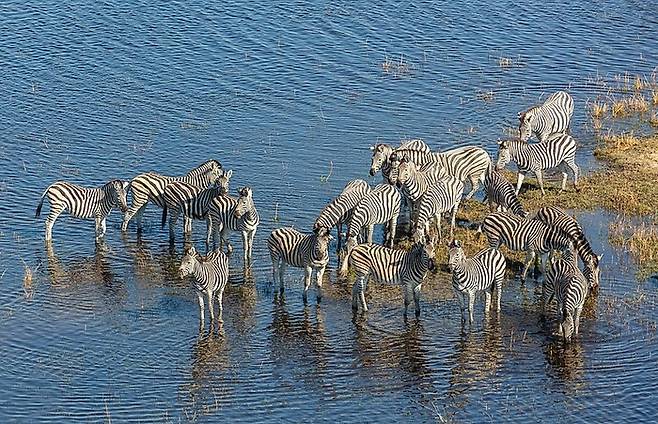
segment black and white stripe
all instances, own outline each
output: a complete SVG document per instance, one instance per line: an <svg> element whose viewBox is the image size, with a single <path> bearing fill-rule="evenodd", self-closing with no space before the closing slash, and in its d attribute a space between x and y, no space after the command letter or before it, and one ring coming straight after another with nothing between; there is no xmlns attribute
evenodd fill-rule
<svg viewBox="0 0 658 424"><path fill-rule="evenodd" d="M150 201L162 209L164 205L163 193L167 184L174 181L180 181L201 188L207 188L216 182L222 174L222 165L216 160L209 160L189 172L183 176L167 176L152 172L141 174L133 178L130 184L130 190L132 194L132 203L125 215L122 226L122 231L126 231L129 222L133 217L137 218L138 231L142 229L142 216L148 202Z"/></svg>
<svg viewBox="0 0 658 424"><path fill-rule="evenodd" d="M386 144L379 144L369 147L373 153L371 160L370 175L374 177L381 169L384 183L392 184L396 184L396 175L391 175L392 168L390 160L393 153L396 152L400 158L405 155L415 162L419 156L423 154L430 154L431 150L423 140L417 139L404 142L396 148ZM393 171L397 172L397 168Z"/></svg>
<svg viewBox="0 0 658 424"><path fill-rule="evenodd" d="M337 252L341 247L341 238L342 226L348 222L352 214L354 208L362 198L372 190L366 181L360 179L356 179L348 182L340 194L323 208L316 220L313 226L313 230L316 231L323 228L329 231L332 227L336 226L338 235L337 240Z"/></svg>
<svg viewBox="0 0 658 424"><path fill-rule="evenodd" d="M282 295L284 291L284 275L287 265L305 269L305 278L303 296L304 302L307 303L307 293L311 283L313 270L316 274L317 299L320 303L322 296L322 281L324 272L329 260L328 249L329 242L333 238L328 231L321 229L316 233L304 234L290 227L274 229L266 241L272 262L274 284L279 278L279 290Z"/></svg>
<svg viewBox="0 0 658 424"><path fill-rule="evenodd" d="M398 284L402 286L404 293L404 315L406 316L412 296L415 304L415 315L420 316L420 295L422 284L428 270L434 270L434 243L433 239L431 243L415 243L409 251L388 248L370 243L356 246L349 254L349 263L356 272L356 279L353 286L352 295L352 308L355 313L358 309L358 302L364 312L368 310L365 298L365 291L368 278L371 277L378 282L390 284Z"/></svg>
<svg viewBox="0 0 658 424"><path fill-rule="evenodd" d="M486 235L490 246L497 248L504 244L512 251L526 251L526 260L522 274L522 281L525 280L529 267L535 258L540 259L540 255L554 251L564 251L572 246L571 238L562 231L547 225L539 221L520 217L508 212L494 212L486 216L480 228Z"/></svg>
<svg viewBox="0 0 658 424"><path fill-rule="evenodd" d="M519 135L522 141L527 141L533 133L541 143L550 137L552 134L561 133L567 133L569 128L570 122L574 109L573 97L564 91L558 91L547 98L543 104L529 108L524 112L519 112Z"/></svg>
<svg viewBox="0 0 658 424"><path fill-rule="evenodd" d="M455 178L449 175L445 175L432 183L428 190L424 193L417 205L417 214L415 222L416 237L425 237L429 231L430 220L433 220L437 228L439 239L442 238L442 229L441 223L442 217L445 212L450 212L451 219L450 230L450 237L452 240L455 226L456 214L461 201L464 188L462 182Z"/></svg>
<svg viewBox="0 0 658 424"><path fill-rule="evenodd" d="M511 161L515 162L518 168L516 194L518 195L526 173L531 172L535 174L538 180L542 194L545 194L543 182L543 171L554 168L561 167L562 177L561 191L566 189L567 173L563 166L569 167L574 174L574 189L578 191L578 181L579 169L575 162L577 143L569 134L556 134L543 142L530 144L520 140L498 140L498 150L497 169L501 170Z"/></svg>
<svg viewBox="0 0 658 424"><path fill-rule="evenodd" d="M200 327L204 328L204 313L205 309L203 295L205 294L207 298L211 323L212 327L214 320L214 309L213 302L216 297L218 305L218 321L222 323L222 316L223 308L222 304L223 292L228 281L228 258L222 251L218 250L212 251L205 257L200 256L192 246L184 255L179 270L179 277L183 278L189 275L193 277L198 299L200 314Z"/></svg>
<svg viewBox="0 0 658 424"><path fill-rule="evenodd" d="M67 211L71 216L82 219L95 219L95 232L97 241L104 237L106 230L106 218L114 207L118 207L123 211L127 211L126 191L129 183L121 180L113 180L98 188L89 188L66 182L61 181L51 184L44 192L41 197L36 210L35 217L39 217L46 196L50 204L50 211L45 223L45 241L52 241L52 229L56 220L62 212Z"/></svg>
<svg viewBox="0 0 658 424"><path fill-rule="evenodd" d="M209 246L212 233L215 246L219 242L219 247L221 250L226 241L228 250L230 253L233 249L228 240L228 236L229 232L241 232L243 241L243 259L245 268L251 264L252 258L253 242L257 228L260 222L260 218L253 199L253 190L249 187L244 187L238 190L238 198L226 195L213 198L210 206L206 242Z"/></svg>
<svg viewBox="0 0 658 424"><path fill-rule="evenodd" d="M576 220L561 209L554 206L540 208L533 219L540 221L548 225L559 229L566 233L572 240L575 248L586 269L586 272L591 276L590 287L593 288L599 286L600 272L600 260L603 258L595 253L581 226Z"/></svg>
<svg viewBox="0 0 658 424"><path fill-rule="evenodd" d="M497 298L496 311L500 313L500 307L502 286L505 276L506 262L502 253L496 248L483 249L471 258L467 258L459 241L454 240L449 246L449 265L452 275L452 283L455 294L459 301L460 305L462 324L466 321L465 314L468 310L469 324L473 324L473 317L474 303L477 293L485 292L485 315L488 314L491 304L491 297L495 289Z"/></svg>
<svg viewBox="0 0 658 424"><path fill-rule="evenodd" d="M490 208L490 212L493 212L497 205L500 211L510 211L515 214L524 218L528 216L528 212L523 207L518 197L512 184L499 172L492 166L490 166L485 177L484 186L485 196Z"/></svg>
<svg viewBox="0 0 658 424"><path fill-rule="evenodd" d="M186 238L191 237L192 227L192 220L204 220L208 221L210 218L208 213L213 200L225 192L225 188L217 186L205 189L180 181L171 181L165 188L163 195L163 207L161 224L163 229L167 219L167 214L169 214L169 236L170 242L174 242L174 233L175 225L181 213L183 216L183 233Z"/></svg>

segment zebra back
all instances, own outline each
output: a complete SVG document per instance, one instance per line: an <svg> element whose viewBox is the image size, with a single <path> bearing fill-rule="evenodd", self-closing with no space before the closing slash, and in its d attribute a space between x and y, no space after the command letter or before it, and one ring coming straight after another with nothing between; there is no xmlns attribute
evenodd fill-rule
<svg viewBox="0 0 658 424"><path fill-rule="evenodd" d="M416 286L422 282L428 270L434 269L433 248L432 244L415 243L409 251L388 248L380 245L366 243L354 247L348 257L349 264L355 269L357 276L364 275L369 275L379 282L391 284L414 283L411 285Z"/></svg>
<svg viewBox="0 0 658 424"><path fill-rule="evenodd" d="M309 266L318 268L326 266L329 260L328 249L329 242L332 238L328 232L319 230L318 234L304 234L290 227L274 229L267 240L268 249L273 263L275 262L282 261L292 266L301 268Z"/></svg>
<svg viewBox="0 0 658 424"><path fill-rule="evenodd" d="M498 247L502 244L507 245L511 250L520 251L534 250L540 253L546 253L553 250L564 251L572 246L571 240L566 234L559 230L550 227L539 221L520 217L507 212L493 212L486 216L481 226L481 230L486 234L490 247Z"/></svg>
<svg viewBox="0 0 658 424"><path fill-rule="evenodd" d="M571 136L566 134L556 134L544 142L529 144L520 140L498 140L499 149L498 150L497 169L502 169L511 161L515 162L520 172L526 172L530 171L534 172L553 168L559 165L565 160L574 158L576 152L577 144Z"/></svg>
<svg viewBox="0 0 658 424"><path fill-rule="evenodd" d="M63 181L56 182L47 187L40 199L35 212L35 217L39 217L41 212L44 200L47 196L52 209L54 207L61 208L68 211L70 215L78 218L87 219L95 218L97 216L105 218L114 207L118 207L123 211L127 210L126 189L129 183L121 180L112 180L100 187L86 187Z"/></svg>
<svg viewBox="0 0 658 424"><path fill-rule="evenodd" d="M558 133L567 133L574 108L573 99L569 94L563 91L558 91L547 98L543 104L532 107L523 112L519 112L519 136L523 141L527 141L534 132L540 142L545 141L550 135Z"/></svg>
<svg viewBox="0 0 658 424"><path fill-rule="evenodd" d="M482 291L490 289L493 290L496 278L503 279L506 267L506 262L503 254L497 248L486 248L477 253L471 258L467 258L459 241L455 240L449 245L449 265L452 275L452 283L454 288L459 291Z"/></svg>
<svg viewBox="0 0 658 424"><path fill-rule="evenodd" d="M354 209L350 220L348 224L347 238L357 236L364 226L385 223L399 215L401 203L401 198L399 192L393 187L387 184L379 184L369 193L360 200Z"/></svg>
<svg viewBox="0 0 658 424"><path fill-rule="evenodd" d="M348 182L340 194L323 208L316 220L313 226L314 231L320 228L330 229L340 222L346 221L349 213L358 203L362 198L370 192L370 187L366 181L360 179L356 179Z"/></svg>
<svg viewBox="0 0 658 424"><path fill-rule="evenodd" d="M432 183L427 191L421 197L416 220L416 229L424 229L426 224L432 217L445 212L451 211L453 207L461 202L464 186L462 182L455 178L449 175L445 175Z"/></svg>

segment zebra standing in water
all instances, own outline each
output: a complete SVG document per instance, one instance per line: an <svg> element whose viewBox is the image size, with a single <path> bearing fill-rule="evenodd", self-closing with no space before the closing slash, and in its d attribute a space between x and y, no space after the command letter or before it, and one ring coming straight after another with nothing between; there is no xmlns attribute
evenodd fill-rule
<svg viewBox="0 0 658 424"><path fill-rule="evenodd" d="M363 228L367 228L367 242L372 244L374 228L374 225L388 223L387 234L384 240L391 248L393 246L396 232L397 220L400 212L401 202L401 196L397 189L390 185L386 184L380 184L373 189L370 193L362 198L354 209L350 220L348 224L348 229L346 237L346 254L342 261L341 270L348 266L348 256L353 247L358 244L357 239L361 233Z"/></svg>
<svg viewBox="0 0 658 424"><path fill-rule="evenodd" d="M336 251L339 252L341 248L341 238L342 226L348 222L352 215L353 209L363 197L370 193L371 189L366 181L360 179L356 179L348 182L339 196L334 199L323 208L316 220L313 226L314 231L324 228L328 231L335 226L337 227L337 242Z"/></svg>
<svg viewBox="0 0 658 424"><path fill-rule="evenodd" d="M587 272L591 275L591 288L595 288L599 285L600 275L600 262L603 255L596 255L584 233L583 229L577 221L560 208L552 206L539 209L533 219L540 221L563 231L573 240L575 248L585 267Z"/></svg>
<svg viewBox="0 0 658 424"><path fill-rule="evenodd" d="M402 156L406 155L412 160L416 161L418 156L422 154L431 154L431 150L423 140L417 139L404 142L399 147L395 148L387 144L378 144L370 147L372 152L371 165L369 172L371 176L375 176L381 169L384 183L395 184L395 178L391 179L391 165L390 160L391 156L394 152Z"/></svg>
<svg viewBox="0 0 658 424"><path fill-rule="evenodd" d="M252 263L252 256L253 244L255 233L260 222L260 218L253 199L253 190L249 187L244 187L237 191L239 195L237 198L226 195L214 198L210 206L206 242L209 246L212 233L214 243L217 244L218 238L222 238L219 243L219 247L221 250L225 241L230 254L232 247L228 241L228 235L229 231L238 231L242 233L244 256L243 255L244 266L247 267Z"/></svg>
<svg viewBox="0 0 658 424"><path fill-rule="evenodd" d="M130 190L132 193L132 203L125 215L122 226L122 231L126 231L130 220L136 216L137 220L138 231L142 230L142 216L148 202L152 202L161 208L164 206L163 194L167 184L174 181L181 181L202 188L206 188L214 184L222 174L222 166L219 161L213 159L205 162L183 176L166 176L151 172L141 174L132 179L130 186Z"/></svg>
<svg viewBox="0 0 658 424"><path fill-rule="evenodd" d="M522 141L527 141L531 136L534 133L540 142L546 141L550 135L558 133L567 133L574 108L573 98L567 93L563 91L558 91L547 98L547 100L541 105L532 107L523 112L519 112L519 136Z"/></svg>
<svg viewBox="0 0 658 424"><path fill-rule="evenodd" d="M163 195L163 208L161 225L163 229L166 222L168 210L170 211L169 224L169 239L173 244L174 238L174 229L180 213L182 212L184 220L184 237L190 238L192 230L192 219L207 220L207 226L211 226L209 212L212 201L219 196L227 195L229 183L232 175L232 170L223 173L217 181L215 186L204 189L198 187L181 181L173 181L166 185Z"/></svg>
<svg viewBox="0 0 658 424"><path fill-rule="evenodd" d="M121 180L113 180L98 188L89 188L66 182L60 181L52 184L43 192L36 210L35 218L39 218L46 196L50 204L50 211L45 223L45 240L49 243L52 239L52 228L59 215L66 210L74 217L84 219L95 219L95 237L97 242L104 237L106 230L106 218L114 207L118 206L124 213L127 209L126 192L129 183Z"/></svg>
<svg viewBox="0 0 658 424"><path fill-rule="evenodd" d="M486 235L490 246L498 248L501 244L505 244L511 250L526 252L526 260L522 274L521 280L525 281L529 267L535 258L541 261L540 255L551 252L555 250L564 251L572 246L572 240L567 234L560 230L549 226L539 221L519 217L508 212L492 212L485 218L480 228Z"/></svg>
<svg viewBox="0 0 658 424"><path fill-rule="evenodd" d="M402 285L404 292L404 316L407 316L408 307L413 296L416 317L420 316L420 294L423 282L428 270L435 269L434 256L434 248L436 240L434 238L426 243L416 242L409 251L388 248L370 243L356 246L348 256L349 262L356 272L356 278L352 291L352 307L355 314L358 310L358 302L365 313L368 309L365 299L365 292L367 281L370 276L380 283L395 284ZM347 277L347 272L342 272L341 278Z"/></svg>
<svg viewBox="0 0 658 424"><path fill-rule="evenodd" d="M496 312L500 312L502 285L505 276L506 262L502 253L496 248L483 249L471 258L467 258L459 241L453 240L449 246L449 267L452 274L452 280L453 288L460 304L462 326L465 322L465 312L468 311L469 324L473 324L473 314L475 297L478 292L485 292L485 315L487 315L491 306L491 297L495 288L496 294Z"/></svg>
<svg viewBox="0 0 658 424"><path fill-rule="evenodd" d="M543 171L552 168L567 166L571 169L574 175L574 189L579 192L578 183L579 169L575 162L575 157L577 144L571 136L566 134L558 134L541 143L530 144L519 140L504 140L498 141L498 150L497 169L501 170L511 161L515 162L518 168L516 194L518 195L526 173L532 172L536 175L542 194L545 195L543 180ZM567 172L562 168L562 182L560 192L566 189Z"/></svg>
<svg viewBox="0 0 658 424"><path fill-rule="evenodd" d="M551 260L542 288L542 302L544 311L554 296L557 301L557 309L559 320L559 332L566 342L570 341L573 334L578 334L580 317L588 291L591 286L593 277L591 271L587 269L584 275L578 267L576 254L570 249L564 252L561 259Z"/></svg>
<svg viewBox="0 0 658 424"><path fill-rule="evenodd" d="M228 281L228 259L226 255L219 250L212 251L205 257L201 257L192 246L184 255L179 270L179 275L181 279L189 275L193 276L194 280L194 284L197 294L200 313L200 329L204 328L204 312L205 310L203 297L205 293L207 298L210 318L212 327L214 320L214 311L213 300L217 297L218 309L218 322L223 323L222 315L223 309L222 303L223 299L223 293Z"/></svg>
<svg viewBox="0 0 658 424"><path fill-rule="evenodd" d="M490 166L486 174L484 184L484 188L486 199L489 205L490 212L493 212L497 203L499 210L506 211L508 210L521 217L526 218L529 214L523 207L518 197L512 184L507 181L505 177L492 166Z"/></svg>
<svg viewBox="0 0 658 424"><path fill-rule="evenodd" d="M320 303L322 296L323 275L329 260L328 249L329 243L333 238L327 230L323 228L312 234L304 234L290 227L274 229L266 241L272 262L273 270L273 279L275 285L278 274L280 295L284 293L284 274L287 265L305 269L305 274L303 296L304 303L307 303L307 293L311 283L312 273L316 271L317 302Z"/></svg>

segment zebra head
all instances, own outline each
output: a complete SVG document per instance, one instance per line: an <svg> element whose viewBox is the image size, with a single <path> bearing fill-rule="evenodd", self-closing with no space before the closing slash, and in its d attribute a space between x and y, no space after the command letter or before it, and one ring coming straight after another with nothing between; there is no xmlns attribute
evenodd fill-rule
<svg viewBox="0 0 658 424"><path fill-rule="evenodd" d="M511 161L511 156L509 146L509 142L505 140L498 140L498 154L496 164L496 170L500 170L504 169L507 164Z"/></svg>
<svg viewBox="0 0 658 424"><path fill-rule="evenodd" d="M448 244L449 254L449 261L448 263L450 271L452 272L456 269L458 265L462 264L466 257L464 251L463 251L461 242L457 240L453 240L452 242Z"/></svg>
<svg viewBox="0 0 658 424"><path fill-rule="evenodd" d="M229 190L229 184L233 173L232 169L227 171L221 173L223 174L217 179L216 184L218 186L220 194L223 195L227 194Z"/></svg>
<svg viewBox="0 0 658 424"><path fill-rule="evenodd" d="M252 189L249 187L244 187L238 191L239 197L233 213L234 217L238 219L242 217L246 213L251 210L254 206L252 193Z"/></svg>
<svg viewBox="0 0 658 424"><path fill-rule="evenodd" d="M127 201L127 189L129 185L129 182L120 180L113 180L106 184L103 188L106 196L111 200L112 204L118 206L124 214L128 210Z"/></svg>
<svg viewBox="0 0 658 424"><path fill-rule="evenodd" d="M388 160L393 150L392 147L386 144L380 144L382 143L369 147L373 153L371 161L371 165L369 173L372 177L377 173Z"/></svg>
<svg viewBox="0 0 658 424"><path fill-rule="evenodd" d="M397 172L396 179L395 183L398 188L402 188L405 184L405 183L411 179L412 175L414 175L416 171L416 167L414 163L409 159L407 155L405 155L399 160L399 164L397 167Z"/></svg>
<svg viewBox="0 0 658 424"><path fill-rule="evenodd" d="M585 266L583 270L583 273L587 280L589 284L589 288L592 289L598 287L600 280L600 267L599 265L603 255L594 255L584 262Z"/></svg>
<svg viewBox="0 0 658 424"><path fill-rule="evenodd" d="M211 160L207 162L209 164L209 168L206 175L208 179L209 185L218 184L221 176L224 174L221 164L216 160Z"/></svg>
<svg viewBox="0 0 658 424"><path fill-rule="evenodd" d="M333 237L327 229L322 227L315 231L315 243L313 243L312 255L314 259L320 261L328 258L328 249L330 241L333 240Z"/></svg>
<svg viewBox="0 0 658 424"><path fill-rule="evenodd" d="M194 273L194 267L198 261L197 256L198 254L193 246L189 248L191 249L186 250L182 259L181 264L179 268L179 277L183 278Z"/></svg>
<svg viewBox="0 0 658 424"><path fill-rule="evenodd" d="M531 135L532 131L532 123L535 113L535 108L532 108L524 112L519 112L518 117L520 122L519 125L519 136L522 141L528 141Z"/></svg>

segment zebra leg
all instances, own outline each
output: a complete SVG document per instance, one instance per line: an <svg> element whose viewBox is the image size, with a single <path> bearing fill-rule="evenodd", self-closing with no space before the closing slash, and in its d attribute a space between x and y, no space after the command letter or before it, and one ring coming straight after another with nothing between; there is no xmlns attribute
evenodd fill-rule
<svg viewBox="0 0 658 424"><path fill-rule="evenodd" d="M185 214L183 214L183 228L184 238L187 239L191 238L192 226L192 219L188 216Z"/></svg>
<svg viewBox="0 0 658 424"><path fill-rule="evenodd" d="M233 250L233 246L229 243L228 236L229 230L228 226L224 225L222 228L220 236L221 237L220 248L223 248L224 243L226 244L227 250L227 254L231 254Z"/></svg>
<svg viewBox="0 0 658 424"><path fill-rule="evenodd" d="M575 312L574 333L576 335L578 335L579 331L579 324L580 318L582 311L582 306L578 308L577 308Z"/></svg>
<svg viewBox="0 0 658 424"><path fill-rule="evenodd" d="M369 243L373 243L374 223L373 225L369 225L367 228L367 242Z"/></svg>
<svg viewBox="0 0 658 424"><path fill-rule="evenodd" d="M404 289L404 311L403 315L406 319L408 311L408 307L411 301L413 294L409 292L413 291L412 290L408 283L405 283L403 287Z"/></svg>
<svg viewBox="0 0 658 424"><path fill-rule="evenodd" d="M497 315L500 313L501 307L502 287L502 283L504 278L504 272L494 281L496 292L496 309Z"/></svg>
<svg viewBox="0 0 658 424"><path fill-rule="evenodd" d="M52 240L52 229L57 218L63 212L64 208L63 206L54 206L51 204L50 212L45 222L45 239L47 242Z"/></svg>
<svg viewBox="0 0 658 424"><path fill-rule="evenodd" d="M280 286L279 291L281 295L284 293L284 276L286 265L286 263L282 260L280 260L279 269L279 282Z"/></svg>
<svg viewBox="0 0 658 424"><path fill-rule="evenodd" d="M248 264L251 265L252 261L252 255L254 238L255 238L256 229L254 228L249 232L248 237Z"/></svg>
<svg viewBox="0 0 658 424"><path fill-rule="evenodd" d="M579 169L575 162L575 158L571 158L570 160L566 161L567 164L571 169L574 175L574 188L577 192L581 189L578 187Z"/></svg>
<svg viewBox="0 0 658 424"><path fill-rule="evenodd" d="M362 276L359 282L359 296L362 309L363 313L368 311L368 309L365 298L365 294L368 276L369 275L365 275L363 276Z"/></svg>
<svg viewBox="0 0 658 424"><path fill-rule="evenodd" d="M200 314L200 325L199 327L201 331L204 328L205 324L205 319L204 315L205 311L204 301L202 292L198 292L197 294L198 298L198 302Z"/></svg>
<svg viewBox="0 0 658 424"><path fill-rule="evenodd" d="M206 250L209 251L210 249L210 242L211 236L213 229L213 224L212 219L210 214L208 214L206 218Z"/></svg>
<svg viewBox="0 0 658 424"><path fill-rule="evenodd" d="M307 295L309 287L310 287L312 274L312 269L310 266L306 266L305 269L304 285L303 296L303 301L306 306L307 303Z"/></svg>
<svg viewBox="0 0 658 424"><path fill-rule="evenodd" d="M485 290L485 298L484 313L486 317L488 315L491 308L491 292L487 290Z"/></svg>
<svg viewBox="0 0 658 424"><path fill-rule="evenodd" d="M466 308L464 294L453 287L454 293L458 300L460 309L460 315L462 327L465 323L465 306Z"/></svg>
<svg viewBox="0 0 658 424"><path fill-rule="evenodd" d="M321 302L323 294L322 290L323 281L323 277L325 269L325 267L321 267L323 268L318 269L316 275L316 287L317 293L316 297L318 305Z"/></svg>
<svg viewBox="0 0 658 424"><path fill-rule="evenodd" d="M545 194L545 193L543 181L543 172L540 170L536 170L535 173L537 179L539 184L542 195L543 197Z"/></svg>
<svg viewBox="0 0 658 424"><path fill-rule="evenodd" d="M465 196L465 200L467 200L471 199L476 192L479 187L479 182L480 176L474 175L470 175L469 178L471 185L471 189L467 195Z"/></svg>
<svg viewBox="0 0 658 424"><path fill-rule="evenodd" d="M206 293L208 300L208 304L210 320L210 323L211 329L214 325L214 304L213 300L214 297L212 292L209 287Z"/></svg>
<svg viewBox="0 0 658 424"><path fill-rule="evenodd" d="M170 243L173 243L175 239L175 225L177 221L178 217L179 211L174 208L172 208L171 210L170 208L169 229L169 239Z"/></svg>
<svg viewBox="0 0 658 424"><path fill-rule="evenodd" d="M353 313L357 313L358 311L358 293L360 285L359 282L360 278L363 278L359 275L353 284L352 291L352 307Z"/></svg>
<svg viewBox="0 0 658 424"><path fill-rule="evenodd" d="M524 179L525 178L525 174L518 172L517 175L517 185L515 194L518 196Z"/></svg>
<svg viewBox="0 0 658 424"><path fill-rule="evenodd" d="M337 232L336 247L336 254L338 255L340 251L341 246L342 234L341 236L342 228L342 223L340 220L336 225Z"/></svg>
<svg viewBox="0 0 658 424"><path fill-rule="evenodd" d="M422 287L422 283L413 288L413 295L415 307L415 315L417 318L419 317L421 312L420 307L420 295Z"/></svg>
<svg viewBox="0 0 658 424"><path fill-rule="evenodd" d="M137 229L140 233L143 229L143 215L147 205L145 202L137 211L135 215L135 217L137 225Z"/></svg>
<svg viewBox="0 0 658 424"><path fill-rule="evenodd" d="M138 213L138 228L140 227L141 213L143 213L143 209L145 208L149 198L142 199L135 198L134 192L133 194L133 199L132 204L127 212L125 213L122 225L121 230L125 232L130 220Z"/></svg>
<svg viewBox="0 0 658 424"><path fill-rule="evenodd" d="M473 324L474 318L473 316L474 310L475 292L471 290L471 291L468 292L468 302L469 322L469 326Z"/></svg>
<svg viewBox="0 0 658 424"><path fill-rule="evenodd" d="M218 324L223 324L223 289L222 289L217 292L216 298L217 296L218 310Z"/></svg>
<svg viewBox="0 0 658 424"><path fill-rule="evenodd" d="M535 253L534 250L528 250L526 256L526 261L525 261L521 279L521 282L525 282L529 267L532 263L535 257Z"/></svg>
<svg viewBox="0 0 658 424"><path fill-rule="evenodd" d="M247 232L248 231L242 231L241 234L242 234L243 244L243 266L245 269L248 265L248 260L249 240L249 236Z"/></svg>
<svg viewBox="0 0 658 424"><path fill-rule="evenodd" d="M456 214L460 203L458 201L453 207L451 213L451 220L450 237L451 241L453 238L454 231L456 224Z"/></svg>
<svg viewBox="0 0 658 424"><path fill-rule="evenodd" d="M388 233L389 237L389 247L391 248L393 247L396 234L397 224L398 215L395 215L389 222L388 229L389 229Z"/></svg>

